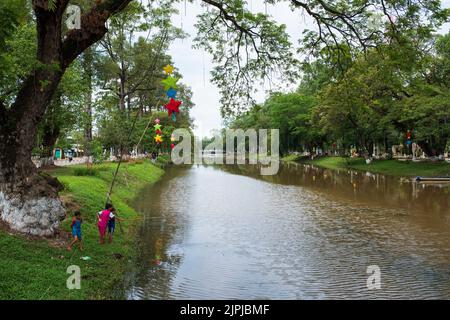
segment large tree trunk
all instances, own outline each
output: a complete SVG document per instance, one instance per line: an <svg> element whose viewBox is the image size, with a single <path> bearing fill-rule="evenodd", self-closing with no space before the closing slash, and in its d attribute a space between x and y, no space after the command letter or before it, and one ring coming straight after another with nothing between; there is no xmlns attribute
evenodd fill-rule
<svg viewBox="0 0 450 320"><path fill-rule="evenodd" d="M43 64L27 79L19 92L16 100L10 109L3 108L0 129L0 205L1 219L9 224L12 229L31 234L45 236L53 234L60 220L66 214L57 194L58 189L56 183L37 174L36 169L31 160L31 154L35 141L38 123L42 118L46 108L50 102L64 71L62 67L58 70L49 66L61 61L61 18L58 11L60 8L52 12L34 3L37 22L38 38L38 61Z"/></svg>
<svg viewBox="0 0 450 320"><path fill-rule="evenodd" d="M36 19L38 44L37 49L37 58L39 65L24 82L13 104L8 108L0 103L0 219L7 223L12 229L25 233L42 236L48 236L53 235L61 219L65 218L65 210L58 196L61 186L56 179L38 173L31 159L32 150L36 139L37 128L64 73L69 64L91 45L103 37L106 31L105 24L110 15L123 9L132 0L105 0L99 3L81 17L82 26L81 30L71 30L62 42L61 35L61 20L69 0L57 0L54 9L49 9L47 0L33 0L33 7Z"/></svg>
<svg viewBox="0 0 450 320"><path fill-rule="evenodd" d="M63 103L62 98L61 92L59 92L54 98L47 109L44 117L42 131L42 143L41 141L42 150L40 154L40 167L50 166L54 164L53 155L53 151L57 140L59 136L61 131L59 123L55 118L55 114L57 113L57 109L61 108Z"/></svg>
<svg viewBox="0 0 450 320"><path fill-rule="evenodd" d="M31 152L34 145L36 133L36 120L38 112L23 118L12 130L8 131L7 126L1 125L0 138L4 143L0 143L0 218L13 229L25 233L42 236L49 236L53 234L58 226L60 220L64 218L65 212L57 193L61 186L55 179L37 174L37 170L31 160Z"/></svg>
<svg viewBox="0 0 450 320"><path fill-rule="evenodd" d="M53 151L57 140L60 134L60 129L58 126L54 126L49 124L44 126L43 132L42 143L42 148L43 148L41 153L40 160L41 167L49 166L54 164L53 155Z"/></svg>

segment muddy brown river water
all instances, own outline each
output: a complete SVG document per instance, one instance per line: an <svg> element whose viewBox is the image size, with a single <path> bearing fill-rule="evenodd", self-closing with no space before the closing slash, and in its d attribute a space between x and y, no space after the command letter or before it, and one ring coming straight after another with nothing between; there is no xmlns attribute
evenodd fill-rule
<svg viewBox="0 0 450 320"><path fill-rule="evenodd" d="M438 299L450 299L450 187L445 185L422 185L398 178L361 172L328 170L297 164L283 164L277 176L262 177L257 166L195 166L170 168L160 182L144 190L137 198L135 207L145 214L137 242L138 258L129 271L126 283L126 298L131 299ZM367 290L367 267L377 265L381 273L381 289Z"/></svg>

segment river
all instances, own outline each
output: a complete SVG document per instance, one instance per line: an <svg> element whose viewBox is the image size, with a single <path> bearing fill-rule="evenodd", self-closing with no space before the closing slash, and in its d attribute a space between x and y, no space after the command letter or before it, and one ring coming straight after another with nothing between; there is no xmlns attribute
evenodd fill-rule
<svg viewBox="0 0 450 320"><path fill-rule="evenodd" d="M363 172L329 170L298 164L283 164L277 176L261 176L257 166L209 166L171 167L160 182L143 190L136 200L135 207L144 213L144 220L140 229L137 243L138 257L127 275L126 298L131 299L440 299L450 299L450 187L443 185L424 185L397 178ZM367 289L368 266L376 266L380 269L381 289Z"/></svg>

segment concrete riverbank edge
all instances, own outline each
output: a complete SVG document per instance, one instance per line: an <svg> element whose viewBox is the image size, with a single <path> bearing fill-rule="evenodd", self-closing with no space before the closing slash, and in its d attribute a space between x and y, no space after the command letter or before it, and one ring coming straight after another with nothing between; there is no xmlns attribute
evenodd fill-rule
<svg viewBox="0 0 450 320"><path fill-rule="evenodd" d="M351 169L394 176L413 177L421 176L432 177L450 177L450 164L443 161L437 162L419 162L390 160L375 160L370 164L366 164L365 160L361 158L329 157L321 157L313 160L305 159L295 155L290 155L281 159L287 162L294 162L306 164L310 164L329 169Z"/></svg>

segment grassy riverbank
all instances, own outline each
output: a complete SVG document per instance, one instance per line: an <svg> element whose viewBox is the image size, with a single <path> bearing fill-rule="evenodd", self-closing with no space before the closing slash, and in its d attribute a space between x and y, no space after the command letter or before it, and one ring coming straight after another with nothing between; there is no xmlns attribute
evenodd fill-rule
<svg viewBox="0 0 450 320"><path fill-rule="evenodd" d="M303 160L294 155L290 155L282 159L285 161L295 161L303 163L307 163L331 169L350 169L361 170L389 175L400 176L422 176L433 177L450 176L450 164L442 162L437 163L427 162L403 162L395 160L376 160L367 166L364 159L358 158L328 157L323 157L313 160Z"/></svg>
<svg viewBox="0 0 450 320"><path fill-rule="evenodd" d="M165 171L146 162L139 163L126 163L122 165L112 197L113 202L121 217L127 220L117 226L115 242L111 245L98 246L98 234L95 215L104 205L105 199L116 165L111 163L94 166L92 171L83 166L68 167L47 171L52 175L57 177L64 184L65 189L61 194L69 209L68 217L61 225L62 234L59 239L51 240L29 238L0 229L0 299L108 299L115 295L112 289L122 281L125 266L133 256L135 227L139 221L139 214L128 205L141 188L160 179ZM65 250L69 239L70 222L73 210L80 210L84 219L83 229L84 253L75 246L72 252ZM69 276L66 272L69 265L78 265L81 269L81 290L67 290L66 281ZM92 260L84 261L79 258L89 256Z"/></svg>

